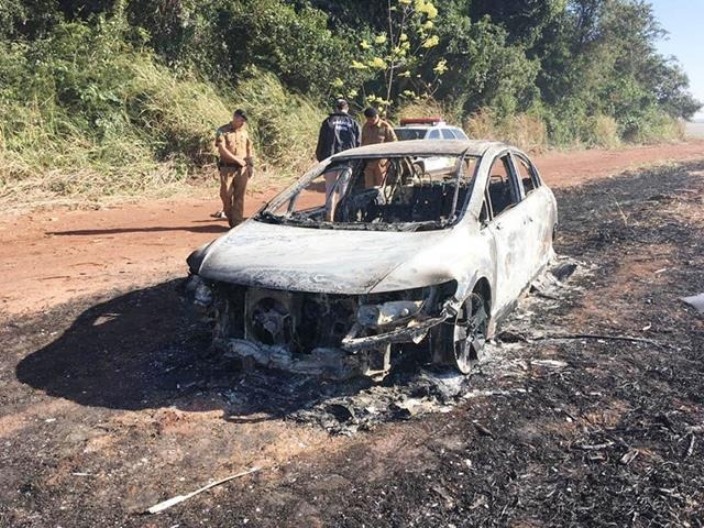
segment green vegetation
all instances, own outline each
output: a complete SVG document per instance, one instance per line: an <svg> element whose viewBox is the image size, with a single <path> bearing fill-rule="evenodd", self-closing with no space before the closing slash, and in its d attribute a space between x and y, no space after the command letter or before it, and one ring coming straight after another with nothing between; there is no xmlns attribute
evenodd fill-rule
<svg viewBox="0 0 704 528"><path fill-rule="evenodd" d="M371 102L386 110L392 121L404 115L442 113L449 120L462 124L471 136L502 139L535 151L552 146L615 146L622 142L655 142L679 137L678 119L691 117L701 106L687 91L688 81L678 64L657 54L654 43L664 35L647 1L637 0L328 0L103 0L97 2L44 0L1 0L0 5L0 201L86 198L172 192L199 173L214 174L213 130L228 120L234 107L246 108L258 150L258 174L278 178L291 176L310 165L319 124L334 97L347 96L358 110Z"/></svg>

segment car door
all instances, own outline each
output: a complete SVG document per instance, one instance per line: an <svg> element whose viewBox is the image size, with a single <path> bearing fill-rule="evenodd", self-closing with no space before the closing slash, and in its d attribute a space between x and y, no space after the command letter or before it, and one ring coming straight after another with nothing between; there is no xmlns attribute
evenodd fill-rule
<svg viewBox="0 0 704 528"><path fill-rule="evenodd" d="M526 265L526 260L532 251L531 242L526 239L526 215L521 206L522 196L512 164L509 152L505 152L496 156L491 165L484 199L489 204L488 211L489 218L485 226L495 241L495 275L494 296L496 309L500 310L514 301L526 286L531 277L532 267Z"/></svg>
<svg viewBox="0 0 704 528"><path fill-rule="evenodd" d="M526 264L532 266L529 275L531 281L546 263L550 255L549 247L551 247L553 226L551 217L547 213L549 209L546 193L541 190L542 184L536 170L528 158L517 152L511 152L512 169L515 173L523 194L522 207L526 218L525 229L528 257Z"/></svg>

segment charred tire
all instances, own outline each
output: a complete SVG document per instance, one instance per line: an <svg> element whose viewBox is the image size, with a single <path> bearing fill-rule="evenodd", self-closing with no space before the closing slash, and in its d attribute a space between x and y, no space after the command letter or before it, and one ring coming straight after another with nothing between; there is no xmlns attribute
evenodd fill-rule
<svg viewBox="0 0 704 528"><path fill-rule="evenodd" d="M489 323L488 303L482 294L475 291L466 300L461 311L457 315L451 330L450 340L451 338L452 361L457 369L464 374L468 374L472 369L473 365L483 358Z"/></svg>

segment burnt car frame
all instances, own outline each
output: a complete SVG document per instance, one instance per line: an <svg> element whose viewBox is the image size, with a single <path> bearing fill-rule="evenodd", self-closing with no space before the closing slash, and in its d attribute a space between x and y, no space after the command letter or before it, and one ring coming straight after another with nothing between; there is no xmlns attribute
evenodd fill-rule
<svg viewBox="0 0 704 528"><path fill-rule="evenodd" d="M226 354L271 367L338 378L386 373L396 358L411 350L424 354L428 362L453 365L465 374L480 359L487 339L492 337L500 320L553 256L552 241L557 222L556 200L528 156L517 148L499 142L414 140L353 148L323 161L242 224L188 256L190 277L187 288L196 306L214 320L214 346ZM364 188L364 169L370 163L384 165L386 172L382 186ZM428 175L421 159L443 155L454 160L453 167Z"/></svg>

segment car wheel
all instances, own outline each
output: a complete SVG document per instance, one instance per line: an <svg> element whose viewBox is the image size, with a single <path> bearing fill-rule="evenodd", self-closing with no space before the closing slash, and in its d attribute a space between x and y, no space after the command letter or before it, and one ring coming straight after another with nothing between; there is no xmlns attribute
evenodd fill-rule
<svg viewBox="0 0 704 528"><path fill-rule="evenodd" d="M457 369L464 374L469 373L476 362L483 358L488 329L489 317L486 301L481 294L474 292L465 302L460 313L456 317L453 329L452 340L452 346L454 363Z"/></svg>

